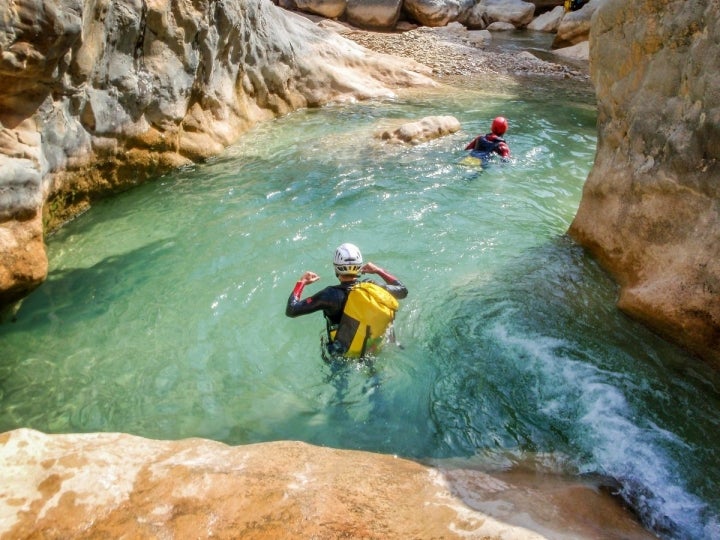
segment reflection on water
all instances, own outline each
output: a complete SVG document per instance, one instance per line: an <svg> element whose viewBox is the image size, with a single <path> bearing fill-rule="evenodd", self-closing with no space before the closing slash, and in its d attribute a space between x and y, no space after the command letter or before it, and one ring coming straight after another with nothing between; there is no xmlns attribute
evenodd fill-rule
<svg viewBox="0 0 720 540"><path fill-rule="evenodd" d="M49 432L122 431L154 438L206 437L234 444L285 439L427 459L463 458L482 468L524 462L531 456L547 456L563 473L611 478L648 527L671 538L709 538L718 533L718 442L714 435L720 419L719 378L696 361L617 312L613 282L564 235L576 209L595 151L595 101L588 88L484 78L453 88L405 94L394 100L298 112L259 127L217 159L164 177L95 207L49 239L51 271L48 281L23 302L15 323L0 326L3 362L0 366L0 431L25 426ZM400 346L389 346L369 365L325 364L318 353L322 316L284 317L285 302L299 274L309 269L322 277L307 293L334 282L331 253L345 240L360 245L366 259L392 270L411 290L395 321ZM438 114L454 114L464 129L450 136L412 147L383 144L373 136L389 122ZM500 112L509 118L512 161L474 170L462 165L463 147Z"/></svg>

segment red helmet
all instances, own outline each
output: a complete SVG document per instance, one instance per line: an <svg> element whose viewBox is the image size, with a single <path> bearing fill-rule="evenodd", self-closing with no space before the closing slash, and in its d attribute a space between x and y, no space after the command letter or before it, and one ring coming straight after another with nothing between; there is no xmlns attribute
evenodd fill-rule
<svg viewBox="0 0 720 540"><path fill-rule="evenodd" d="M493 133L499 136L503 135L508 129L508 122L504 117L500 116L494 119L491 126L492 133Z"/></svg>

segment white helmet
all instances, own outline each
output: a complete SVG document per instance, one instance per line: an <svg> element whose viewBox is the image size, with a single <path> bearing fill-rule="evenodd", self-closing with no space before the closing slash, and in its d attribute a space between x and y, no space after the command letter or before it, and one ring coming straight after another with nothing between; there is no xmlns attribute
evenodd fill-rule
<svg viewBox="0 0 720 540"><path fill-rule="evenodd" d="M357 276L360 272L363 262L361 253L358 247L350 243L344 243L335 250L334 262L335 272L336 276Z"/></svg>

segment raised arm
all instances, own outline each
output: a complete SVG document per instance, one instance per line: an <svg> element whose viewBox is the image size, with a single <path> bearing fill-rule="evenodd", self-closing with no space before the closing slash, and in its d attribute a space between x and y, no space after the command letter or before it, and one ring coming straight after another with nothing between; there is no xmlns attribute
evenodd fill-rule
<svg viewBox="0 0 720 540"><path fill-rule="evenodd" d="M286 308L286 316L293 317L309 313L322 309L322 305L311 301L300 301L304 287L308 284L318 281L320 278L316 273L309 271L305 271L300 277L296 283L294 288L288 300Z"/></svg>
<svg viewBox="0 0 720 540"><path fill-rule="evenodd" d="M371 262L366 262L361 269L361 272L365 274L375 274L381 277L385 281L386 285L385 287L395 298L402 299L406 297L408 293L408 291L404 284L393 275Z"/></svg>

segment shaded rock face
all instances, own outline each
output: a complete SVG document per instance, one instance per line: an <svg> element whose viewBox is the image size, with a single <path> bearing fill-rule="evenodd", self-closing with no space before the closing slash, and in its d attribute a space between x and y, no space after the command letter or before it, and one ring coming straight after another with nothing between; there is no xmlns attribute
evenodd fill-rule
<svg viewBox="0 0 720 540"><path fill-rule="evenodd" d="M467 468L431 468L393 456L323 448L297 442L276 442L234 447L206 440L158 441L120 434L47 435L25 429L0 434L0 461L3 481L0 485L0 539L31 538L60 539L75 538L364 538L385 540L415 538L538 540L545 538L613 538L644 539L653 537L634 522L612 499L579 482L554 482L543 487L536 475L495 477Z"/></svg>
<svg viewBox="0 0 720 540"><path fill-rule="evenodd" d="M84 0L0 0L0 301L0 305L14 301L39 284L48 272L43 242L43 219L50 229L88 207L93 199L131 186L170 169L217 154L254 123L303 107L316 106L335 100L359 99L392 95L392 87L433 84L424 66L371 52L263 0L212 2L208 0L100 1Z"/></svg>
<svg viewBox="0 0 720 540"><path fill-rule="evenodd" d="M609 0L594 15L590 43L591 71L598 97L598 146L595 164L584 187L581 203L569 233L601 260L621 285L618 307L720 367L720 125L720 12L714 0L637 1Z"/></svg>

